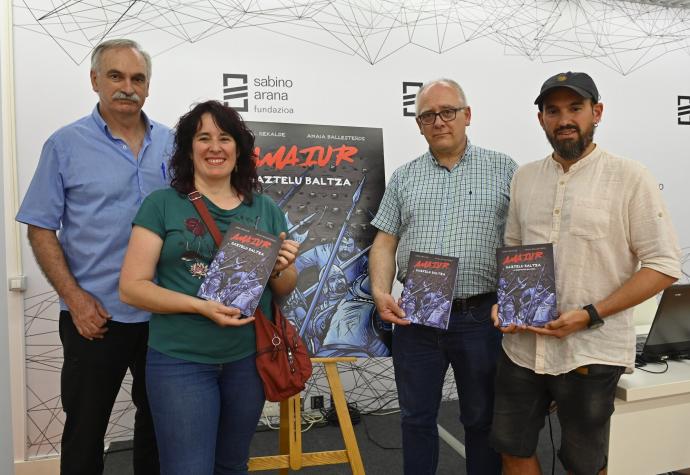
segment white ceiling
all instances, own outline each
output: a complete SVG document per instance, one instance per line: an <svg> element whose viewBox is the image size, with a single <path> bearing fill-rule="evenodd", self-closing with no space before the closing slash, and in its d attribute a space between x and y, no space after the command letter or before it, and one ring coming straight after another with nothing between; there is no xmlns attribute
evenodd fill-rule
<svg viewBox="0 0 690 475"><path fill-rule="evenodd" d="M635 2L667 7L680 8L690 8L690 0L627 0Z"/></svg>

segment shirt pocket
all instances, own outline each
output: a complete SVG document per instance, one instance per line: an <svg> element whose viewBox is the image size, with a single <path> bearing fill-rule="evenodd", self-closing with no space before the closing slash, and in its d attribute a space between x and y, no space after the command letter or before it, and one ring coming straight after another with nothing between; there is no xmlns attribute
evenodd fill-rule
<svg viewBox="0 0 690 475"><path fill-rule="evenodd" d="M571 212L570 229L571 234L587 240L595 240L604 238L609 234L610 222L610 203L608 199L602 198L593 199L589 198L579 198L574 200Z"/></svg>

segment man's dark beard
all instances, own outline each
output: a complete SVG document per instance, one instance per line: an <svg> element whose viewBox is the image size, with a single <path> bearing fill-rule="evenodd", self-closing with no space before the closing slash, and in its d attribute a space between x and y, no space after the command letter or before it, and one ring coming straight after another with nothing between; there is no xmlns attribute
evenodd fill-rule
<svg viewBox="0 0 690 475"><path fill-rule="evenodd" d="M579 159L582 155L587 147L593 142L594 126L592 125L586 133L582 134L579 128L575 125L574 125L560 127L554 131L553 136L547 132L546 133L547 138L557 155L568 161L573 161ZM578 135L577 139L570 139L558 140L556 137L560 131L569 129L576 131Z"/></svg>

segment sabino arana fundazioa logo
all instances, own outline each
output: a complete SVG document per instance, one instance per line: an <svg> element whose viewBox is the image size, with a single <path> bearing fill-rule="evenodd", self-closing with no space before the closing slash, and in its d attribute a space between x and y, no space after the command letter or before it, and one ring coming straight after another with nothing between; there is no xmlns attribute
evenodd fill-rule
<svg viewBox="0 0 690 475"><path fill-rule="evenodd" d="M678 125L690 125L690 95L684 95L686 96L679 95L677 99L677 121Z"/></svg>
<svg viewBox="0 0 690 475"><path fill-rule="evenodd" d="M402 84L402 94L403 116L410 117L416 117L416 106L415 101L418 90L422 87L423 83L421 82L404 81Z"/></svg>
<svg viewBox="0 0 690 475"><path fill-rule="evenodd" d="M295 81L289 78L281 77L274 73L251 77L244 73L223 73L223 100L226 105L232 107L239 112L252 112L274 114L294 114L294 107L290 102L294 93Z"/></svg>

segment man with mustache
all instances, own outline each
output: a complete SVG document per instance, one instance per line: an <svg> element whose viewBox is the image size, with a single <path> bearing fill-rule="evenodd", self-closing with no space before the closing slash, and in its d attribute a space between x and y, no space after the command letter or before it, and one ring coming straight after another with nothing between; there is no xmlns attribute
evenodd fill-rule
<svg viewBox="0 0 690 475"><path fill-rule="evenodd" d="M556 403L563 434L558 457L569 474L592 475L606 472L609 422L614 409L615 388L622 373L634 369L635 341L632 308L670 285L680 277L679 249L672 223L654 178L641 164L615 156L593 142L594 131L602 119L603 108L596 85L588 74L568 72L555 75L544 83L536 100L539 121L554 151L543 160L525 165L516 172L511 185L511 199L505 234L506 245L523 245L551 242L554 246L559 317L542 328L509 326L504 328L503 351L497 369L495 409L491 438L494 448L502 454L504 475L528 475L542 473L534 450L552 400ZM491 314L497 327L499 323L495 306Z"/></svg>
<svg viewBox="0 0 690 475"><path fill-rule="evenodd" d="M149 119L141 110L148 95L151 74L151 58L136 42L124 39L103 42L94 49L91 58L91 85L100 98L91 114L58 130L44 144L39 163L16 219L28 225L28 237L39 266L60 297L59 331L64 353L61 381L61 398L66 417L61 443L61 475L94 475L103 473L104 437L115 399L128 367L133 376L131 395L136 408L134 434L134 472L141 475L157 474L159 470L156 443L146 395L144 374L149 314L121 303L118 292L119 272L128 242L133 218L145 195L167 185L165 166L173 142L170 128Z"/></svg>

